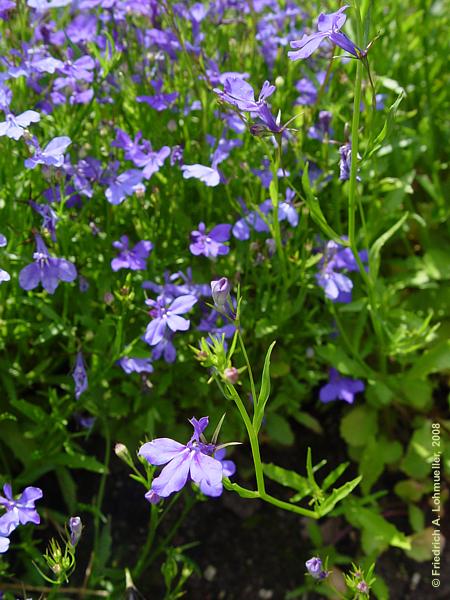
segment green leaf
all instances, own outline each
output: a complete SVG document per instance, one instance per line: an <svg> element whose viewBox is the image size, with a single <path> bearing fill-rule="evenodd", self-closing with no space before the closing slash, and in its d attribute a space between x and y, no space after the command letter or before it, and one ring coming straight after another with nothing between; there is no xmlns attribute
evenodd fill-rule
<svg viewBox="0 0 450 600"><path fill-rule="evenodd" d="M336 468L327 475L322 483L322 490L325 491L337 481L345 471L351 463L347 462L342 463Z"/></svg>
<svg viewBox="0 0 450 600"><path fill-rule="evenodd" d="M302 184L305 195L305 201L310 212L312 218L321 230L326 234L328 238L333 240L342 245L342 238L329 226L325 217L320 207L319 201L314 195L311 189L308 174L308 163L306 163L302 176Z"/></svg>
<svg viewBox="0 0 450 600"><path fill-rule="evenodd" d="M350 446L364 446L367 442L368 439L376 434L378 426L377 412L367 406L359 406L354 408L344 416L341 422L340 431L341 435Z"/></svg>
<svg viewBox="0 0 450 600"><path fill-rule="evenodd" d="M407 502L416 502L420 501L424 494L428 492L430 489L431 484L417 481L413 479L408 479L398 482L394 487L394 492L402 499Z"/></svg>
<svg viewBox="0 0 450 600"><path fill-rule="evenodd" d="M40 424L48 420L49 416L42 408L27 401L18 399L16 400L11 400L10 403L11 405L34 422Z"/></svg>
<svg viewBox="0 0 450 600"><path fill-rule="evenodd" d="M360 363L349 357L341 347L330 344L325 345L316 349L317 354L325 361L329 364L332 364L341 374L356 377L361 377L367 379L370 377L370 372Z"/></svg>
<svg viewBox="0 0 450 600"><path fill-rule="evenodd" d="M333 491L320 505L317 510L317 511L321 517L325 515L330 512L334 508L337 503L341 501L350 494L361 481L361 476L360 476L346 483L342 486L333 490Z"/></svg>
<svg viewBox="0 0 450 600"><path fill-rule="evenodd" d="M383 247L389 240L403 225L409 216L407 211L400 219L377 239L373 244L369 252L369 269L371 278L375 280L379 271L381 250Z"/></svg>
<svg viewBox="0 0 450 600"><path fill-rule="evenodd" d="M271 463L267 464L263 462L263 472L270 479L284 486L297 491L306 496L311 492L311 486L306 478L293 471L282 468Z"/></svg>
<svg viewBox="0 0 450 600"><path fill-rule="evenodd" d="M99 577L103 577L105 568L108 562L111 552L112 545L111 524L109 520L104 526L101 531L98 545L96 549L96 553L94 554L93 569L94 574Z"/></svg>
<svg viewBox="0 0 450 600"><path fill-rule="evenodd" d="M425 526L425 517L424 513L420 508L413 504L409 504L408 511L409 521L413 530L417 533L423 530ZM414 546L414 542L412 539L412 543Z"/></svg>
<svg viewBox="0 0 450 600"><path fill-rule="evenodd" d="M261 426L262 420L264 416L265 407L270 394L270 357L273 349L276 342L274 341L269 347L266 354L263 371L260 390L256 405L253 422L256 433L258 432Z"/></svg>
<svg viewBox="0 0 450 600"><path fill-rule="evenodd" d="M362 454L359 466L359 472L362 477L361 489L364 495L367 495L370 491L375 482L379 479L384 470L385 463L383 454L380 450L380 444L373 436L368 442Z"/></svg>
<svg viewBox="0 0 450 600"><path fill-rule="evenodd" d="M360 503L353 502L346 511L346 517L352 525L362 530L362 542L363 550L366 554L381 553L390 546L401 548L406 550L411 547L410 541L406 535L385 519L380 515L367 508L361 506Z"/></svg>
<svg viewBox="0 0 450 600"><path fill-rule="evenodd" d="M288 421L283 417L275 413L268 413L266 419L266 430L269 437L274 441L283 445L289 446L293 444L295 437Z"/></svg>
<svg viewBox="0 0 450 600"><path fill-rule="evenodd" d="M61 492L68 509L69 514L74 515L76 511L77 506L77 502L76 485L68 469L60 467L55 470Z"/></svg>
<svg viewBox="0 0 450 600"><path fill-rule="evenodd" d="M434 528L429 527L411 536L411 548L406 551L406 555L418 562L432 561L433 556L432 552L433 546L433 540Z"/></svg>
<svg viewBox="0 0 450 600"><path fill-rule="evenodd" d="M240 497L247 498L259 498L259 494L257 491L249 490L235 483L231 483L228 478L224 478L223 481L224 487L229 491L233 491L237 493Z"/></svg>
<svg viewBox="0 0 450 600"><path fill-rule="evenodd" d="M412 377L423 378L429 374L450 369L450 340L445 340L432 348L424 352L421 357L416 360L414 365L408 374L408 377Z"/></svg>

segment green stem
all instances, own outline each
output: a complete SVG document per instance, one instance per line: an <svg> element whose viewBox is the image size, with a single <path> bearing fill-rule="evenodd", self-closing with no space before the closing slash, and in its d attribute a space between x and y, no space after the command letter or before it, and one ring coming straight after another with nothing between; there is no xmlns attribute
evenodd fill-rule
<svg viewBox="0 0 450 600"><path fill-rule="evenodd" d="M262 496L265 492L265 485L262 464L260 453L258 438L244 405L238 393L233 385L229 384L226 387L236 404L243 420L246 428L250 443L254 465L258 493ZM252 402L256 403L256 396Z"/></svg>
<svg viewBox="0 0 450 600"><path fill-rule="evenodd" d="M138 579L147 565L148 557L153 544L158 525L159 525L158 516L158 509L156 505L151 505L150 521L149 525L149 529L146 540L145 544L141 550L139 559L133 572L133 578Z"/></svg>
<svg viewBox="0 0 450 600"><path fill-rule="evenodd" d="M251 365L245 347L240 329L240 323L238 326L238 337L241 350L243 354L249 375L251 391L254 404L256 406L257 397L256 393L256 389L253 376Z"/></svg>

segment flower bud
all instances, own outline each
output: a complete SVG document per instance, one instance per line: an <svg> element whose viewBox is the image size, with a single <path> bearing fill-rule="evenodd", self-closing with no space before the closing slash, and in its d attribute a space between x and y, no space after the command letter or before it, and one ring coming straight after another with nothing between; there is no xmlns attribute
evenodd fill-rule
<svg viewBox="0 0 450 600"><path fill-rule="evenodd" d="M77 544L81 536L83 526L80 517L76 516L69 519L70 539L70 543L74 546Z"/></svg>
<svg viewBox="0 0 450 600"><path fill-rule="evenodd" d="M114 449L116 456L129 465L134 463L133 462L132 458L128 449L125 445L121 443L117 443Z"/></svg>
<svg viewBox="0 0 450 600"><path fill-rule="evenodd" d="M234 367L229 367L224 370L223 375L224 379L229 383L233 385L236 384L239 378L239 374L238 370Z"/></svg>
<svg viewBox="0 0 450 600"><path fill-rule="evenodd" d="M313 557L307 561L306 561L305 565L309 574L315 579L319 579L318 580L326 578L327 572L323 568L322 560L318 557Z"/></svg>
<svg viewBox="0 0 450 600"><path fill-rule="evenodd" d="M161 499L159 495L151 489L145 494L145 498L152 504L157 504Z"/></svg>
<svg viewBox="0 0 450 600"><path fill-rule="evenodd" d="M211 281L211 290L214 303L217 308L222 311L224 310L229 295L230 289L230 285L228 280L225 276L220 279L215 281Z"/></svg>

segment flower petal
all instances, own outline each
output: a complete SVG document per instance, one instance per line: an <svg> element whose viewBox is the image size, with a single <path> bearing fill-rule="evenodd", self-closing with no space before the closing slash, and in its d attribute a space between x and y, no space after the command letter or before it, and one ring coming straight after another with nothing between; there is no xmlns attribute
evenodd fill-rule
<svg viewBox="0 0 450 600"><path fill-rule="evenodd" d="M176 441L169 438L158 438L150 442L145 443L140 449L138 454L146 459L151 465L160 465L165 464L173 459L187 447Z"/></svg>

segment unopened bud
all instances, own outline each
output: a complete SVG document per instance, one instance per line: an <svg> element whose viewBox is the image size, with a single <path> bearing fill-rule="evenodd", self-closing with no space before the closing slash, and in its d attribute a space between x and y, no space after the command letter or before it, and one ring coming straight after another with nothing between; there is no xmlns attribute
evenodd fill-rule
<svg viewBox="0 0 450 600"><path fill-rule="evenodd" d="M70 539L70 543L74 546L77 544L81 536L83 526L80 517L76 516L69 519Z"/></svg>
<svg viewBox="0 0 450 600"><path fill-rule="evenodd" d="M152 504L157 504L161 499L159 495L151 489L145 494L145 498Z"/></svg>
<svg viewBox="0 0 450 600"><path fill-rule="evenodd" d="M125 445L121 443L117 443L114 449L116 456L126 463L127 465L133 464L132 458L128 449Z"/></svg>
<svg viewBox="0 0 450 600"><path fill-rule="evenodd" d="M218 309L224 311L225 307L229 295L230 289L230 285L228 280L225 276L220 279L215 281L211 281L211 287L212 297L215 305Z"/></svg>
<svg viewBox="0 0 450 600"><path fill-rule="evenodd" d="M236 384L239 378L239 374L238 370L234 367L229 367L224 370L223 375L226 381L231 384Z"/></svg>

